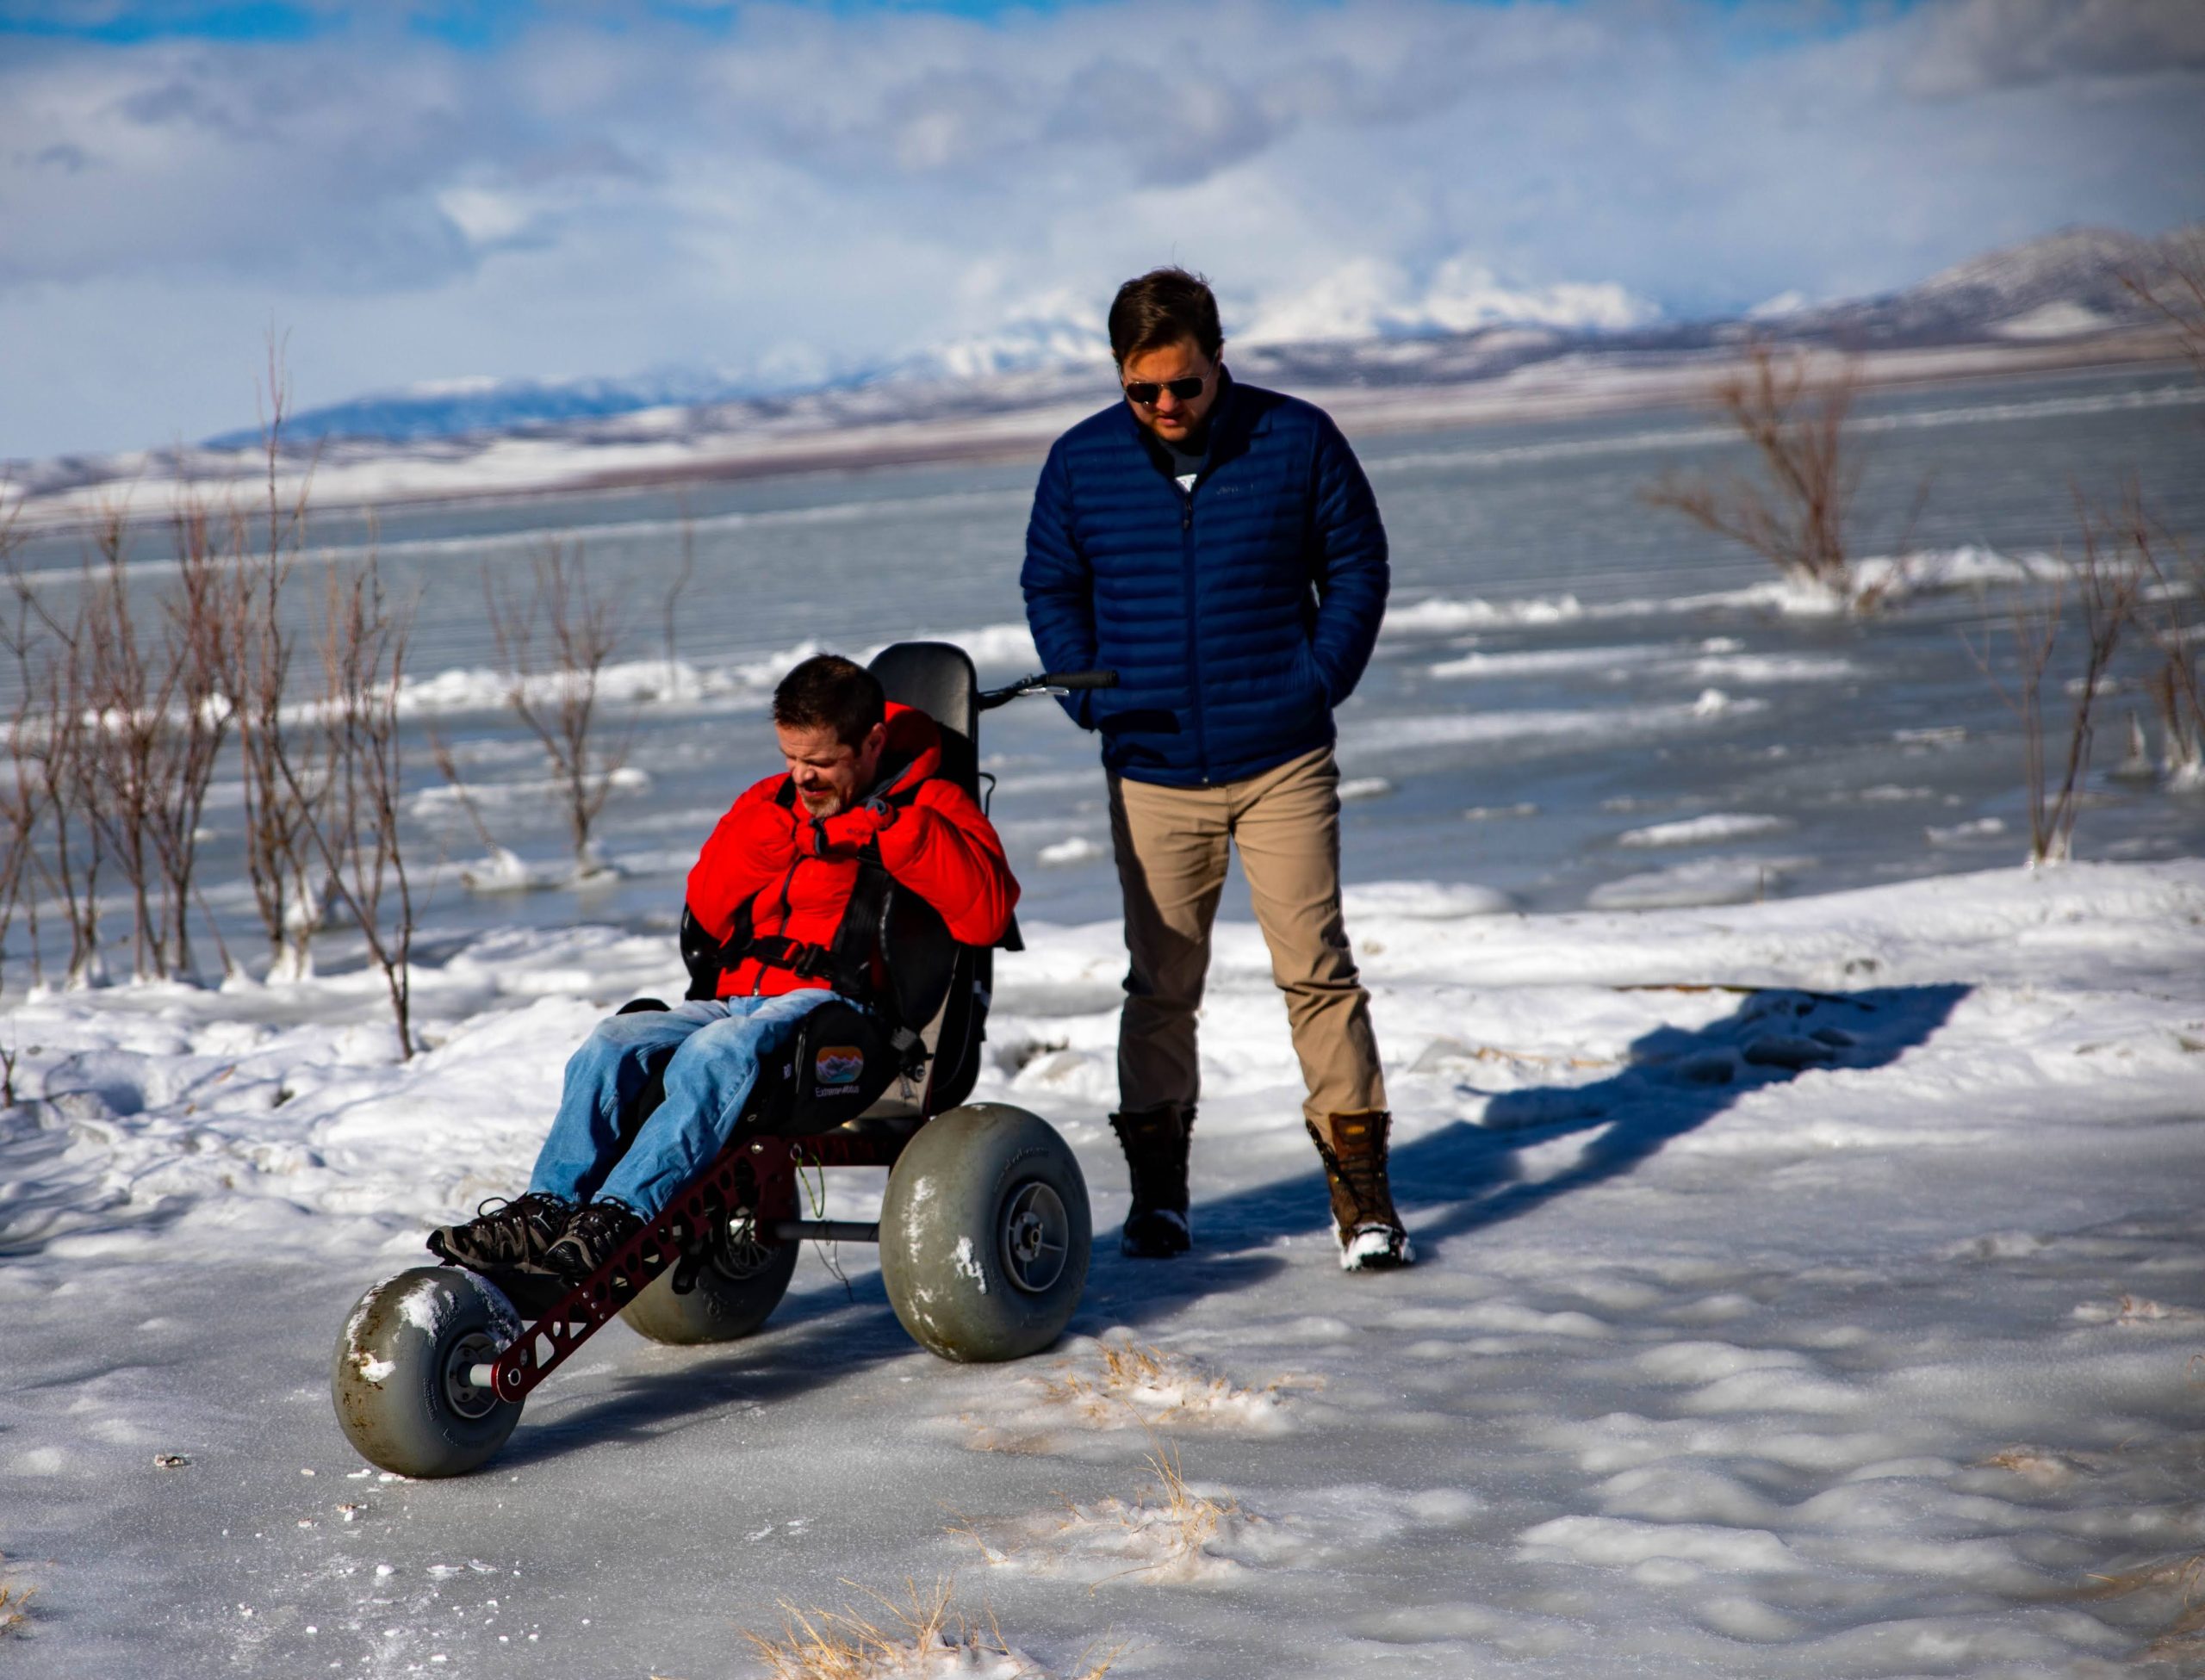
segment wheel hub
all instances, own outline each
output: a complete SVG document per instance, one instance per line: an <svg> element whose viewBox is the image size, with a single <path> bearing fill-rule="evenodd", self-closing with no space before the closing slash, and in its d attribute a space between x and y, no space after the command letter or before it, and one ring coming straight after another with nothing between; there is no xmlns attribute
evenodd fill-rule
<svg viewBox="0 0 2205 1680"><path fill-rule="evenodd" d="M773 1263L774 1251L759 1237L754 1211L748 1208L739 1208L728 1218L711 1251L711 1262L724 1276L736 1281L745 1281L759 1274Z"/></svg>
<svg viewBox="0 0 2205 1680"><path fill-rule="evenodd" d="M475 1366L494 1364L502 1349L491 1336L477 1331L459 1338L447 1352L444 1365L444 1384L447 1398L456 1414L472 1422L486 1416L500 1403L494 1388L476 1386L470 1378Z"/></svg>
<svg viewBox="0 0 2205 1680"><path fill-rule="evenodd" d="M1019 1187L1007 1204L1002 1228L1000 1247L1003 1271L1015 1286L1028 1293L1041 1293L1052 1286L1063 1274L1068 1255L1070 1222L1062 1200L1048 1184L1034 1180Z"/></svg>

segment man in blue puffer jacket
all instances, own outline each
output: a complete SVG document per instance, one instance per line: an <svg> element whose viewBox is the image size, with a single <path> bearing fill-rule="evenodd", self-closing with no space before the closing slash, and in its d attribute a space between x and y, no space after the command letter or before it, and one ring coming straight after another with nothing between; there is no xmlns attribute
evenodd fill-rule
<svg viewBox="0 0 2205 1680"><path fill-rule="evenodd" d="M1367 479L1333 422L1313 405L1231 380L1214 294L1197 276L1166 268L1126 283L1113 303L1109 327L1125 400L1078 424L1053 445L1035 491L1022 580L1037 649L1050 670L1115 669L1120 685L1067 698L1073 720L1102 734L1130 963L1120 1036L1117 1131L1129 1163L1134 1201L1121 1241L1126 1254L1161 1258L1189 1249L1187 1162L1198 1088L1196 1023L1229 851L1237 845L1289 1016L1307 1088L1304 1119L1326 1170L1343 1266L1354 1270L1407 1264L1413 1257L1386 1179L1388 1117L1377 1048L1341 914L1333 709L1351 695L1371 654L1388 592L1387 541Z"/></svg>

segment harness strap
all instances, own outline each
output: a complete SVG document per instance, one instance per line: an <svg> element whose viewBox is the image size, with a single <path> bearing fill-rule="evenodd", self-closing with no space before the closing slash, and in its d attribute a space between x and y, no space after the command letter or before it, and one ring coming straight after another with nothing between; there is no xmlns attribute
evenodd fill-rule
<svg viewBox="0 0 2205 1680"><path fill-rule="evenodd" d="M924 1057L921 1032L898 1018L892 988L881 989L873 981L876 957L885 958L889 921L897 886L880 858L877 840L871 840L858 852L856 877L831 940L823 944L754 933L756 894L737 908L728 939L693 953L692 996L712 996L719 974L747 960L812 980L824 979L837 995L883 1010L890 1026L891 1045L907 1069ZM884 767L880 780L885 788L869 801L899 808L913 803L919 789L895 790L908 766ZM796 789L792 779L786 778L773 797L784 810L796 809Z"/></svg>

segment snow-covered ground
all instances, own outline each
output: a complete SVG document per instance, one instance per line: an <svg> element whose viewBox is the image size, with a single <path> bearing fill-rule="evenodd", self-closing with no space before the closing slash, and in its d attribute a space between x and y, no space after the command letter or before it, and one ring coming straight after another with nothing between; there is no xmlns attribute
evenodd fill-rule
<svg viewBox="0 0 2205 1680"><path fill-rule="evenodd" d="M606 1006L678 982L670 940L606 927L477 933L417 975L427 1052L402 1066L368 977L214 992L146 987L8 1000L16 1104L0 1124L0 1670L28 1677L377 1674L738 1677L766 1671L740 1630L780 1634L784 1602L895 1621L864 1595L953 1577L953 1603L986 1637L910 1671L1010 1673L997 1638L1049 1672L1171 1676L2006 1675L2194 1672L2204 1526L2205 861L1997 870L1762 904L1524 916L1467 884L1363 886L1350 897L1397 1112L1394 1182L1424 1260L1402 1275L1345 1276L1335 1267L1281 1009L1253 927L1224 927L1206 1020L1193 1257L1164 1266L1098 1251L1072 1336L1056 1351L1008 1367L953 1367L904 1337L865 1249L804 1260L791 1299L759 1337L717 1351L654 1348L616 1324L537 1393L506 1451L472 1479L416 1485L369 1472L346 1449L326 1398L327 1354L358 1291L417 1259L421 1228L524 1178L568 1050ZM1125 1211L1107 1116L1121 945L1107 922L1028 927L1028 952L1003 960L982 1096L1034 1107L1076 1144L1105 1231ZM879 1175L830 1180L836 1213L865 1210Z"/></svg>

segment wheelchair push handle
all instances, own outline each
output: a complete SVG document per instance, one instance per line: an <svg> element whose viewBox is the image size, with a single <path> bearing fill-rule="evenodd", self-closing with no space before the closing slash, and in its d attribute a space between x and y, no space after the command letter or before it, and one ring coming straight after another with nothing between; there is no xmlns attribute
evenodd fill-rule
<svg viewBox="0 0 2205 1680"><path fill-rule="evenodd" d="M1119 684L1119 673L1114 670L1092 670L1081 672L1037 673L1003 687L981 691L976 699L978 710L991 710L1017 698L1030 695L1061 696L1074 691L1114 688Z"/></svg>

